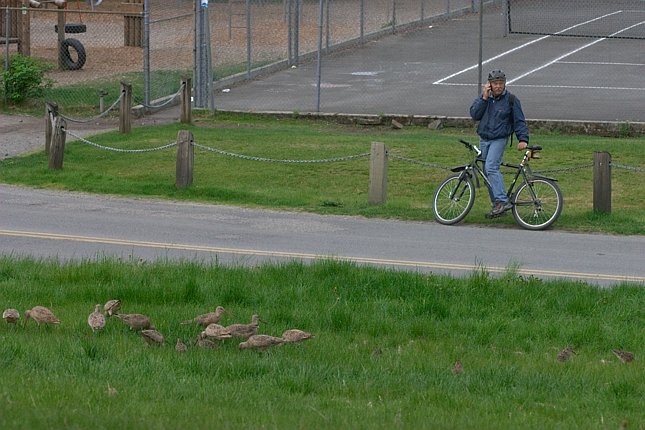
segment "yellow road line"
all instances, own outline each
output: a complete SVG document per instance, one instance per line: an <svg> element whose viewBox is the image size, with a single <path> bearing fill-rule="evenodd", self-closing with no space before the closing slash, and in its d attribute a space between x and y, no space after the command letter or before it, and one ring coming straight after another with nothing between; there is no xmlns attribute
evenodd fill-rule
<svg viewBox="0 0 645 430"><path fill-rule="evenodd" d="M266 251L255 249L232 248L144 241L106 238L37 232L6 230L0 230L0 236L22 237L27 238L70 241L76 242L115 245L173 250L269 257L276 257L312 260L329 259L386 266L399 266L431 269L472 271L482 269L488 272L501 273L506 272L510 269L503 267L483 267L476 265L461 264L374 258L366 257L355 257L294 252L276 251ZM645 283L645 277L580 272L558 271L538 269L525 269L517 268L516 273L523 275L544 276L605 281Z"/></svg>

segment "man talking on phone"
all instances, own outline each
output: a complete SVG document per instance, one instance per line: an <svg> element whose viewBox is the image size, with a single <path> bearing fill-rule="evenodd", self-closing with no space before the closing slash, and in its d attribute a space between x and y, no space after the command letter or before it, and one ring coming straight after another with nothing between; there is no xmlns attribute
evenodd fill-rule
<svg viewBox="0 0 645 430"><path fill-rule="evenodd" d="M506 90L506 76L502 70L494 70L489 73L487 82L483 86L482 94L474 100L470 108L470 115L475 121L479 121L477 132L480 138L481 157L485 160L485 171L491 185L490 197L492 205L492 209L488 216L497 217L513 207L507 196L503 178L500 167L508 139L515 133L518 141L517 149L521 151L527 147L529 139L529 132L519 99Z"/></svg>

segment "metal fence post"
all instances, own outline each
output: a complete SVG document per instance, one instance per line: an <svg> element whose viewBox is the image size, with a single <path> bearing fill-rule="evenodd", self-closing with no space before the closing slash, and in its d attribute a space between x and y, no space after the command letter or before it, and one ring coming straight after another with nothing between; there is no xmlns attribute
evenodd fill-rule
<svg viewBox="0 0 645 430"><path fill-rule="evenodd" d="M387 150L384 144L379 142L372 142L371 147L370 160L369 179L368 204L376 205L385 203L387 192L387 177L388 167Z"/></svg>
<svg viewBox="0 0 645 430"><path fill-rule="evenodd" d="M594 211L610 214L611 212L611 155L607 152L594 152L593 175L593 207Z"/></svg>

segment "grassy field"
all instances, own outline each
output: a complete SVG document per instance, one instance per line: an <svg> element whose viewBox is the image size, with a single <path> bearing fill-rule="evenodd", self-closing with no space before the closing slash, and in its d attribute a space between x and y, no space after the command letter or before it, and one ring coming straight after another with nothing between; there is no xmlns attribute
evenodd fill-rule
<svg viewBox="0 0 645 430"><path fill-rule="evenodd" d="M119 150L142 150L156 148L176 141L178 130L191 130L196 144L248 157L230 156L201 148L195 148L195 169L193 186L179 191L175 186L176 149L172 147L164 150L145 152L116 152L77 142L68 142L65 151L64 169L57 171L48 171L46 154L39 153L0 162L0 182L87 192L159 197L172 199L325 213L428 221L433 222L430 203L435 187L450 173L448 168L465 163L470 156L457 139L477 141L473 130L451 129L433 131L423 127L407 127L401 131L386 127L345 126L306 119L274 119L221 113L214 116L196 117L194 126L172 125L137 128L126 136L113 132L91 137L92 142ZM605 138L589 136L571 136L533 130L531 143L543 145L543 159L532 162L533 169L558 179L565 198L564 212L553 228L560 229L626 234L645 234L645 204L642 197L645 193L645 138ZM384 142L389 152L387 203L383 205L368 205L369 157L352 157L368 153L373 141ZM612 213L605 214L593 212L593 154L608 150L612 159ZM465 223L514 225L512 217L486 221L482 215L490 209L486 189L480 189L475 207L466 219ZM510 162L518 162L521 154L510 148L504 158ZM319 163L299 162L305 160L327 160L347 156L348 160ZM263 159L290 160L297 162L271 162ZM68 128L73 133L73 123Z"/></svg>
<svg viewBox="0 0 645 430"><path fill-rule="evenodd" d="M38 327L32 322L14 327L0 322L0 429L142 429L260 428L283 429L595 429L645 429L643 346L645 289L623 284L604 290L581 283L546 281L509 272L498 278L481 271L464 278L396 272L336 262L294 263L247 268L172 262L98 261L63 262L0 257L0 307L25 310L37 305L49 306L63 322L57 327ZM64 169L50 172L43 152L0 161L0 182L58 189L325 213L431 221L430 199L437 184L449 173L448 168L465 162L469 156L457 139L476 141L472 130L340 126L319 121L220 115L197 117L194 126L171 125L136 129L128 136L108 132L88 140L117 150L152 149L175 141L179 129L190 129L197 144L250 157L229 156L196 147L194 185L181 191L175 188L175 148L148 152L109 151L75 141L66 144ZM533 132L532 142L544 146L543 157L532 168L558 178L565 197L565 209L554 229L645 235L644 138L606 138ZM255 312L262 318L260 333L275 335L294 327L315 333L314 340L261 352L239 350L236 341L226 340L215 350L198 349L191 344L199 330L179 322L214 309L219 304L229 310L222 323L247 322ZM103 332L93 335L86 321L95 304L120 297L124 312L148 314L168 341L163 347L151 347L119 321L111 318ZM592 211L592 160L594 151L609 151L616 166L613 170L613 209L610 215ZM369 160L365 155L374 141L384 142L390 151L387 203L378 207L367 203ZM513 225L511 216L490 222L482 216L488 210L487 193L480 188L476 205L465 223ZM614 347L636 353L632 363L622 363L610 352ZM264 160L323 160L337 157L352 159L327 163L271 162ZM566 362L557 360L558 353L570 344L576 353ZM184 354L174 350L178 337L193 346ZM508 150L506 160L519 160L519 153ZM463 363L463 373L452 372L456 361Z"/></svg>
<svg viewBox="0 0 645 430"><path fill-rule="evenodd" d="M145 263L108 260L64 263L2 257L0 261L0 306L25 310L37 305L49 306L63 322L59 326L39 327L31 321L14 327L0 323L0 428L7 429L154 429L250 428L285 429L520 429L641 429L645 427L643 344L645 297L643 288L627 285L604 290L579 283L542 281L509 273L497 279L481 271L463 279L382 270L329 261L305 265L296 263L248 268L182 263ZM294 327L313 332L316 338L300 344L281 345L265 352L239 351L236 341L223 341L215 351L191 347L184 354L174 351L176 338L191 342L200 329L179 322L221 305L230 312L221 323L247 322L253 312L261 316L260 333L276 335ZM167 345L151 347L119 321L111 318L103 331L93 335L85 320L96 304L118 297L123 301L123 312L148 314L167 340ZM623 364L610 352L613 347L635 352L635 361ZM558 353L569 344L576 353L566 362L557 360ZM453 373L455 361L463 363L463 373Z"/></svg>

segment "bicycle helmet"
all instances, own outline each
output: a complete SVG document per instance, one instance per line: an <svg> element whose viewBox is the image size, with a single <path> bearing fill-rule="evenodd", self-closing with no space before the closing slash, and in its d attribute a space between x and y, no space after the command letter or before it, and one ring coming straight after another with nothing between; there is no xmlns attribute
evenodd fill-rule
<svg viewBox="0 0 645 430"><path fill-rule="evenodd" d="M489 81L496 81L500 80L505 82L506 81L506 77L505 73L501 70L494 70L489 73L488 78Z"/></svg>

